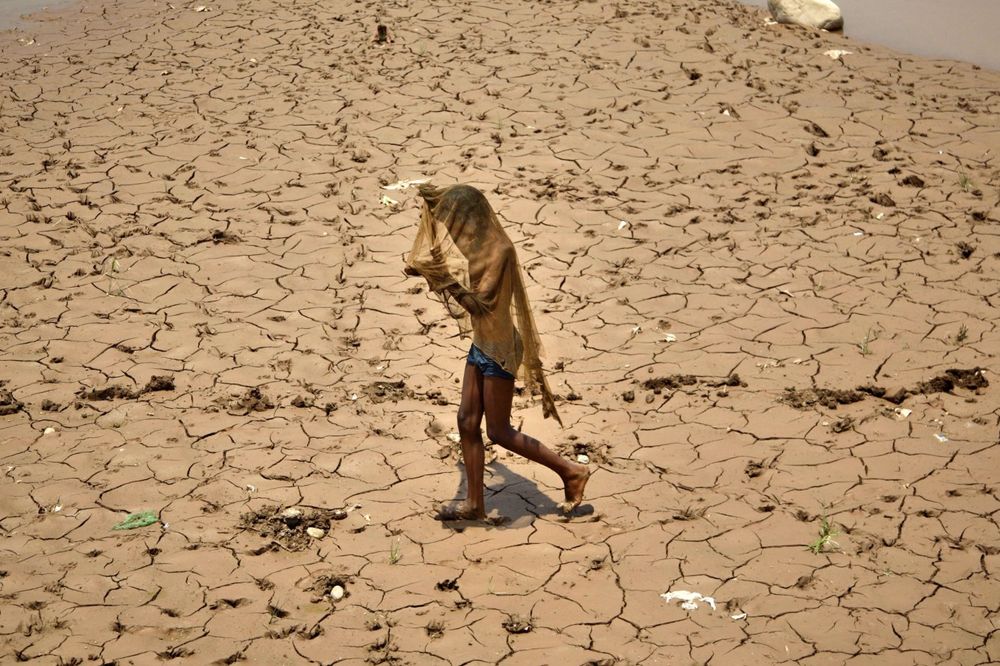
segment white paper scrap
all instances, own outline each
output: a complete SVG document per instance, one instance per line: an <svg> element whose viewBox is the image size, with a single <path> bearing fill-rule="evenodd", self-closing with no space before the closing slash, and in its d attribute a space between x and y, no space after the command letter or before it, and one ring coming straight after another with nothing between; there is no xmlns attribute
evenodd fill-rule
<svg viewBox="0 0 1000 666"><path fill-rule="evenodd" d="M383 189L392 191L395 190L405 190L412 186L427 183L430 179L422 178L420 179L401 180L389 185L384 186Z"/></svg>
<svg viewBox="0 0 1000 666"><path fill-rule="evenodd" d="M681 601L681 608L688 610L693 610L698 608L698 602L702 601L710 606L712 610L716 610L716 603L713 597L705 596L696 592L680 590L665 593L660 595L668 603L675 601Z"/></svg>
<svg viewBox="0 0 1000 666"><path fill-rule="evenodd" d="M831 49L824 52L824 56L825 55L835 60L839 60L844 55L849 55L853 53L846 50L835 49Z"/></svg>

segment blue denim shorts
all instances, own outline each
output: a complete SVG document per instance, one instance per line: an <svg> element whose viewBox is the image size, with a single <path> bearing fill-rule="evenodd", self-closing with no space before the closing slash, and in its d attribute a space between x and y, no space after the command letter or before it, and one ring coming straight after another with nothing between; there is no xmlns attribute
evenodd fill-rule
<svg viewBox="0 0 1000 666"><path fill-rule="evenodd" d="M484 376L501 378L511 380L515 379L514 375L506 371L494 360L473 344L470 349L467 359L467 363L476 366Z"/></svg>

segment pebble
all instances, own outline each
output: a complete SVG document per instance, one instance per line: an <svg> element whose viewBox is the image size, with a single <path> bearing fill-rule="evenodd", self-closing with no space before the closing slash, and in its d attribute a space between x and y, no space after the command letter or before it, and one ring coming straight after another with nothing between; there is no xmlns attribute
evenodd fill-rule
<svg viewBox="0 0 1000 666"><path fill-rule="evenodd" d="M579 454L576 458L578 463L585 464L589 464L590 460L589 456L585 454Z"/></svg>
<svg viewBox="0 0 1000 666"><path fill-rule="evenodd" d="M340 600L345 596L345 591L343 587L339 585L335 585L330 591L330 597L336 601Z"/></svg>
<svg viewBox="0 0 1000 666"><path fill-rule="evenodd" d="M323 538L326 534L325 530L319 528L313 527L309 527L305 529L309 536L313 538L319 539Z"/></svg>

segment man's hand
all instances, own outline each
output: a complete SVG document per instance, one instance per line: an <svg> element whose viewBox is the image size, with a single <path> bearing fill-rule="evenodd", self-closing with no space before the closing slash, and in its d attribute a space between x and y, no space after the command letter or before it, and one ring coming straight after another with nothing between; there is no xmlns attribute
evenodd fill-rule
<svg viewBox="0 0 1000 666"><path fill-rule="evenodd" d="M472 292L465 291L456 297L459 303L470 315L477 316L484 315L486 311L479 300Z"/></svg>

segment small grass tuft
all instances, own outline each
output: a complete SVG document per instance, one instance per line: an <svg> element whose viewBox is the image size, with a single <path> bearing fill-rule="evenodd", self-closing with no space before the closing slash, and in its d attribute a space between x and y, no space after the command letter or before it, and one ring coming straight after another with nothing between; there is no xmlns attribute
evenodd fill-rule
<svg viewBox="0 0 1000 666"><path fill-rule="evenodd" d="M815 554L820 554L826 551L830 547L839 548L839 544L833 539L840 534L826 516L823 516L820 521L819 538L808 545L809 549Z"/></svg>
<svg viewBox="0 0 1000 666"><path fill-rule="evenodd" d="M400 544L398 538L392 542L390 549L389 558L389 563L394 565L398 563L402 558L402 554Z"/></svg>
<svg viewBox="0 0 1000 666"><path fill-rule="evenodd" d="M960 345L962 344L967 340L968 336L968 329L966 325L962 324L959 329L954 338L955 344Z"/></svg>
<svg viewBox="0 0 1000 666"><path fill-rule="evenodd" d="M881 331L877 328L869 328L867 332L860 343L857 345L861 354L866 356L871 354L870 343L878 339Z"/></svg>

